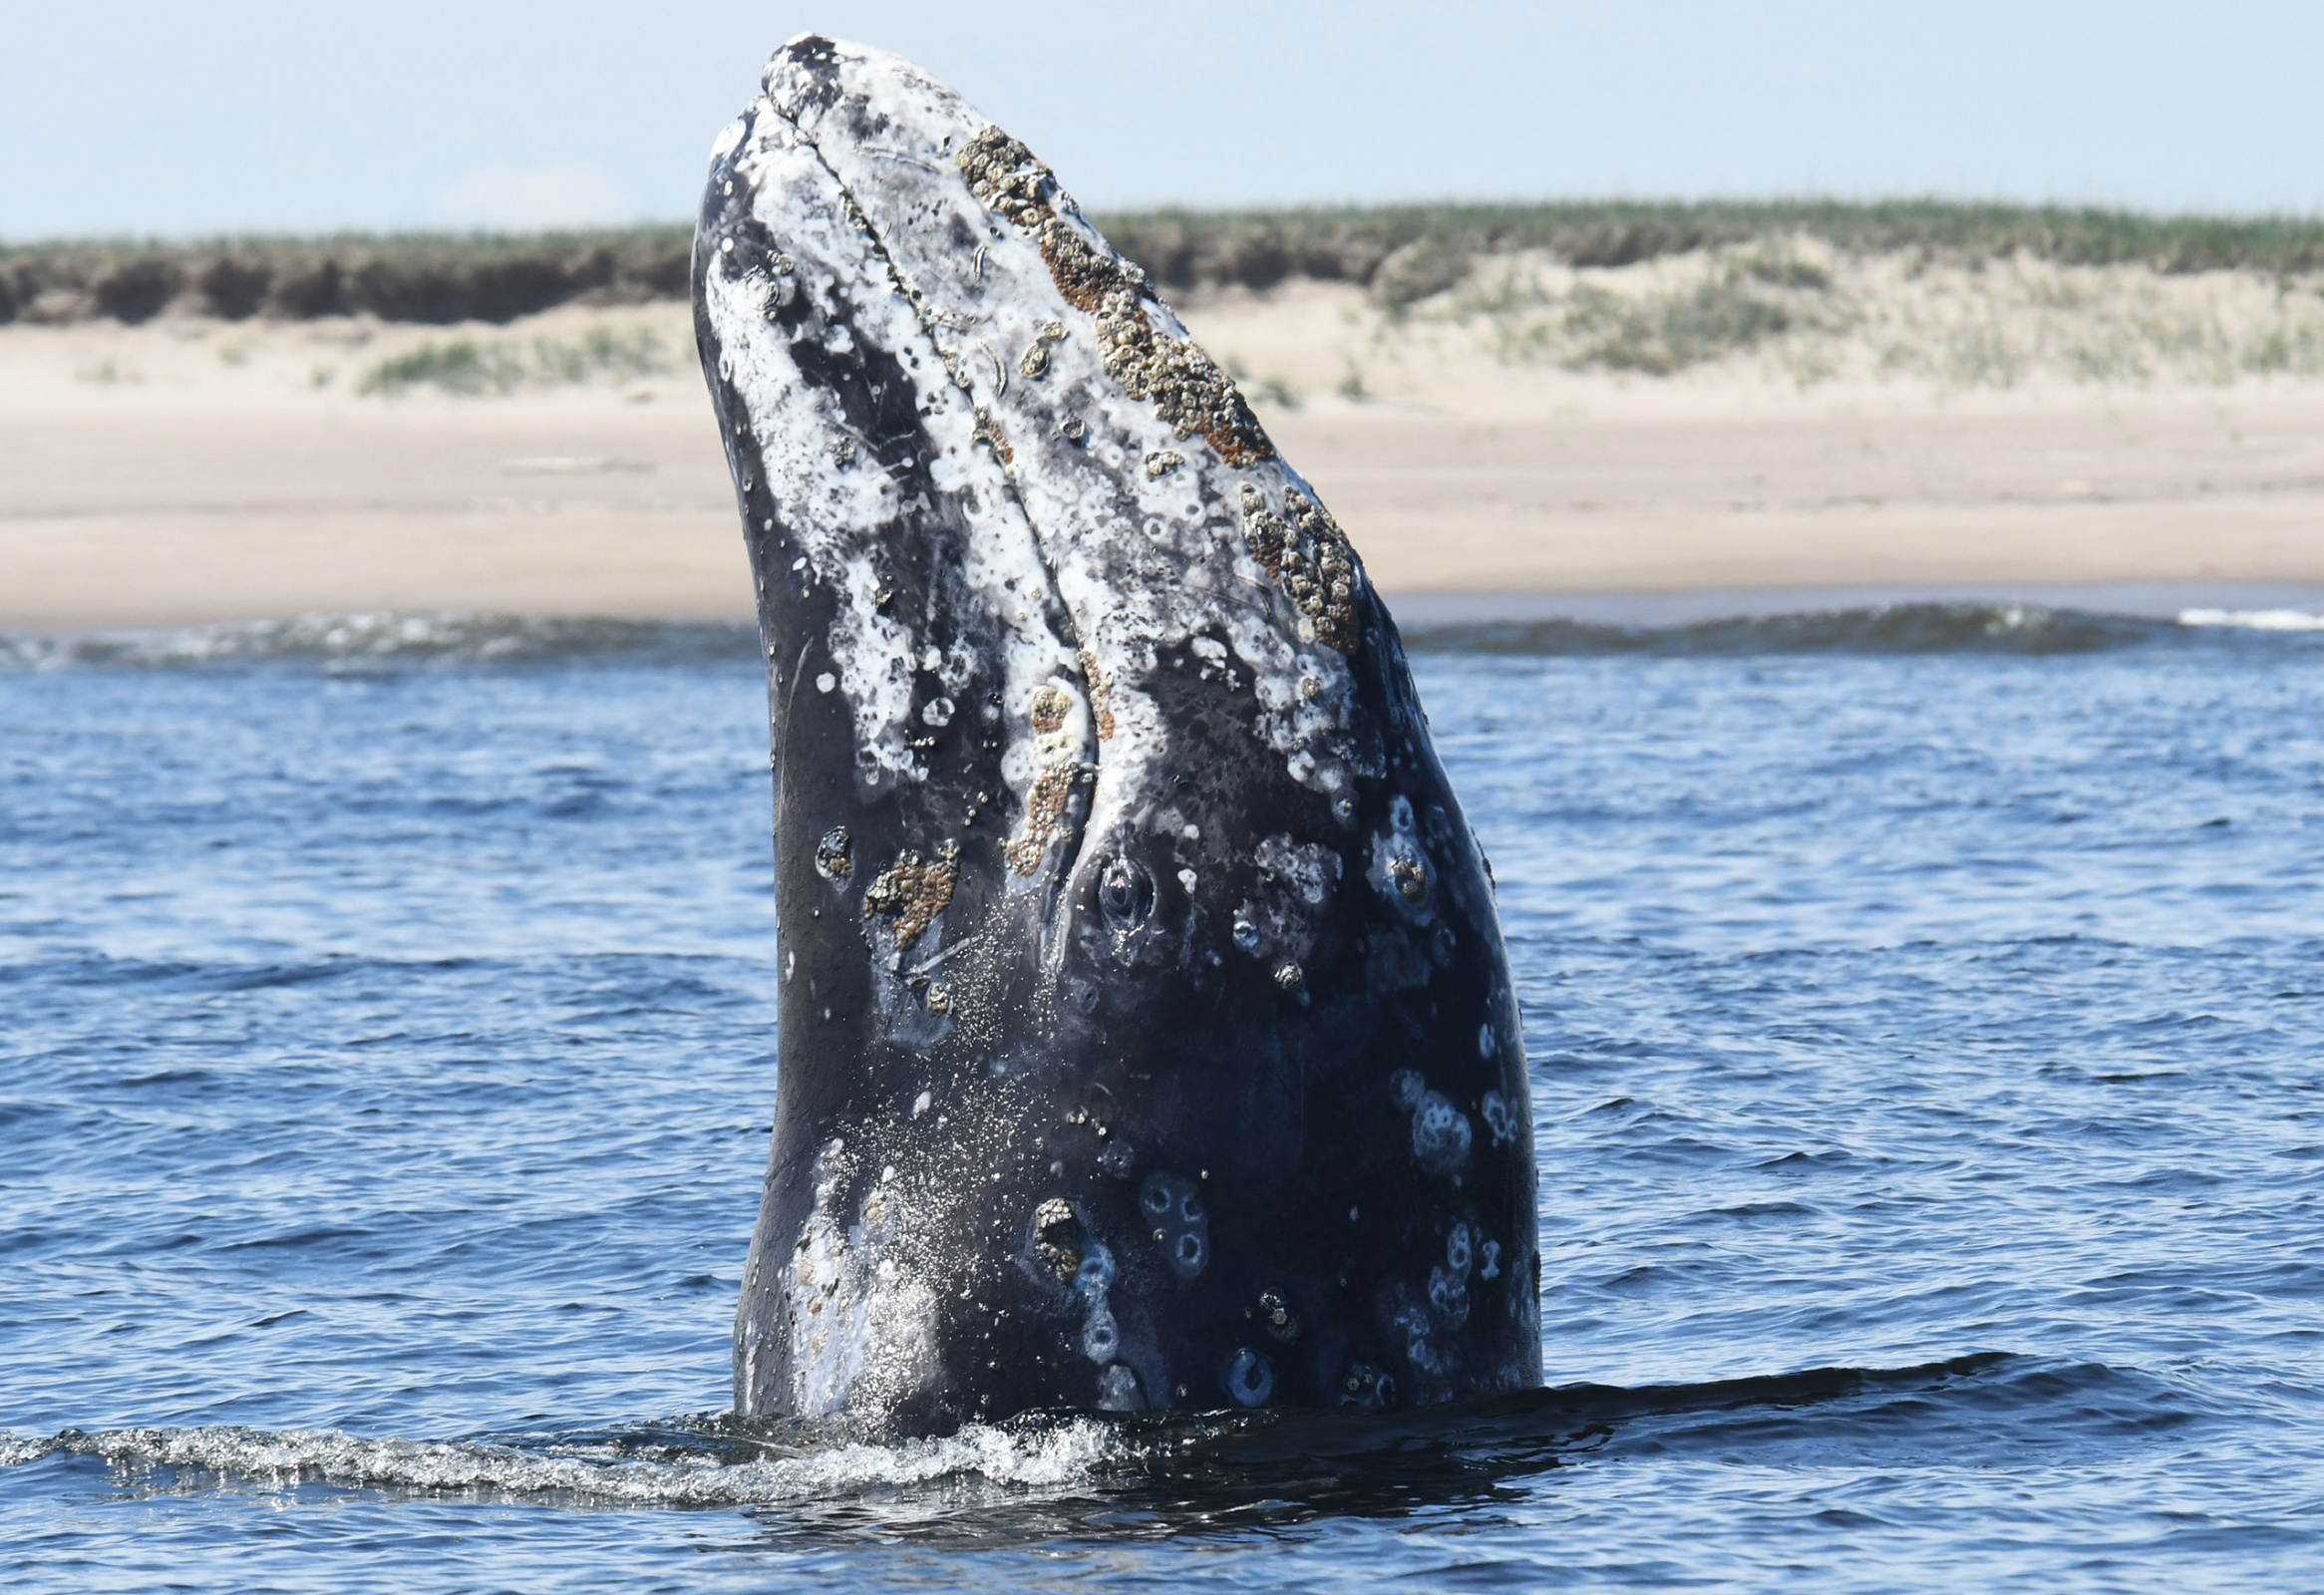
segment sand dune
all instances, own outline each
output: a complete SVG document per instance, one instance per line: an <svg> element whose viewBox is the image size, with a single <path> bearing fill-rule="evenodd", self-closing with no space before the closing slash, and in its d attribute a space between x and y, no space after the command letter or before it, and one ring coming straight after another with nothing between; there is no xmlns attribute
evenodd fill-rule
<svg viewBox="0 0 2324 1595"><path fill-rule="evenodd" d="M1843 589L2001 591L2048 585L2324 586L2324 381L2277 373L2071 381L2035 368L1997 389L1910 369L1879 376L1828 358L1803 375L1796 339L1656 377L1514 357L1491 317L1385 313L1352 287L1296 284L1264 294L1232 289L1184 305L1185 318L1213 353L1242 373L1280 447L1317 484L1392 597ZM731 496L678 306L557 311L504 327L421 329L360 322L228 323L199 319L0 329L0 630L141 626L368 609L467 609L683 618L747 615L749 587Z"/></svg>

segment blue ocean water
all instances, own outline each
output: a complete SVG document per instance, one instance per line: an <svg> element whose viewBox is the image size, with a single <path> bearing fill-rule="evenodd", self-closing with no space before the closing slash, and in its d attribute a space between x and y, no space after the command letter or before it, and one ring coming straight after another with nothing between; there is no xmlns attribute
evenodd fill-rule
<svg viewBox="0 0 2324 1595"><path fill-rule="evenodd" d="M1544 1394L1385 1422L1335 1416L1044 1421L899 1445L725 1422L730 1318L757 1197L776 1075L764 696L749 635L731 630L365 617L100 642L0 644L0 1574L11 1589L591 1589L1634 1586L1788 1590L2303 1589L2324 1569L2324 635L1968 606L1922 606L1649 631L1561 624L1462 628L1415 639L1436 739L1493 861L1527 1030L1541 1170Z"/></svg>

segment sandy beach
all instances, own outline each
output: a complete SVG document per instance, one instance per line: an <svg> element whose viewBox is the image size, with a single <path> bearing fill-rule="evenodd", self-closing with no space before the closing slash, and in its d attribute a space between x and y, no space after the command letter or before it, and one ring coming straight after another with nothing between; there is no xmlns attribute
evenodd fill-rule
<svg viewBox="0 0 2324 1595"><path fill-rule="evenodd" d="M1351 286L1213 292L1180 307L1205 347L1239 373L1282 452L1318 485L1392 600L1521 610L1686 592L1999 594L2128 586L2190 592L2324 589L2324 383L2308 376L2076 381L2036 371L2002 385L1803 366L1791 356L1717 362L1661 377L1510 358L1506 328L1386 315ZM0 328L0 631L144 627L361 610L462 610L667 618L745 617L750 590L731 497L679 305L559 310L503 327L417 328L352 319L270 323L186 318ZM462 343L508 353L507 392L456 394L429 380L386 381L396 361L425 374ZM593 365L573 354L608 341L625 354Z"/></svg>

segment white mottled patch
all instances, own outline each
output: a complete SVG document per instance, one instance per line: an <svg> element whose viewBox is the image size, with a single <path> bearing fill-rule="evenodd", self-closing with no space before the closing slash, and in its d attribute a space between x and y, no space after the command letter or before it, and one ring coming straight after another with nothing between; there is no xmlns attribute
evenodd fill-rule
<svg viewBox="0 0 2324 1595"><path fill-rule="evenodd" d="M846 626L834 625L833 656L840 667L840 681L853 711L859 749L869 750L879 765L901 776L919 776L905 739L909 733L909 710L913 679L911 634L903 625L878 611L883 579L871 556L858 554L843 561L837 583L849 600Z"/></svg>
<svg viewBox="0 0 2324 1595"><path fill-rule="evenodd" d="M1100 1378L1099 1410L1113 1412L1133 1412L1143 1410L1144 1406L1136 1374L1124 1364L1116 1363L1105 1369Z"/></svg>
<svg viewBox="0 0 2324 1595"><path fill-rule="evenodd" d="M713 268L698 290L721 352L721 373L741 399L771 498L791 546L769 552L805 590L821 585L837 600L826 645L831 669L816 674L845 693L862 773L909 780L921 775L909 740L913 669L934 652L949 689L960 690L978 662L958 638L915 636L905 616L881 613L881 558L928 503L915 489L909 497L879 462L874 440L851 437L831 396L800 370L784 327L768 318L770 306L807 294L830 321L829 348L853 347L846 319L900 363L928 438L929 457L914 456L935 488L957 505L969 533L960 575L984 601L1003 643L998 673L1010 694L1076 668L1075 649L1047 628L1053 582L1002 463L977 441L975 405L950 379L918 307L893 277L874 240L848 217L846 196L820 155L769 102L760 100L746 137L737 123L722 148L737 152L736 175L751 185L750 211L781 244L789 269L738 278Z"/></svg>
<svg viewBox="0 0 2324 1595"><path fill-rule="evenodd" d="M1075 307L1060 290L1037 240L975 199L953 158L989 124L949 90L893 55L836 45L838 100L832 103L804 70L778 55L764 80L771 103L792 115L869 215L912 219L884 236L895 273L922 306L924 325L1013 448L1013 484L1088 652L1110 684L1114 735L1101 741L1090 824L1095 831L1132 819L1157 776L1167 733L1148 688L1161 654L1202 633L1228 636L1268 711L1263 733L1299 782L1330 795L1346 784L1344 762L1329 743L1353 716L1352 680L1332 650L1300 645L1303 617L1243 550L1241 535L1210 536L1211 523L1238 523L1246 483L1279 504L1286 489L1313 491L1280 458L1231 468L1202 437L1179 439L1149 400L1131 398L1103 366L1096 314ZM1102 257L1118 260L1062 191L1052 196L1057 218ZM1186 341L1184 326L1158 300L1141 305L1157 335ZM1184 462L1151 478L1145 462L1174 456ZM1039 346L1039 376L1022 375L1025 353ZM961 234L980 239L973 262L962 257ZM1082 443L1069 441L1068 422L1085 428ZM1301 694L1303 675L1320 691Z"/></svg>
<svg viewBox="0 0 2324 1595"><path fill-rule="evenodd" d="M1438 874L1423 845L1410 798L1400 794L1391 801L1388 826L1373 836L1367 878L1383 901L1417 924L1434 922L1431 894ZM1407 895L1408 882L1417 894Z"/></svg>
<svg viewBox="0 0 2324 1595"><path fill-rule="evenodd" d="M934 1292L920 1270L898 1266L899 1233L907 1221L900 1191L887 1179L874 1186L856 1214L843 1216L834 1210L838 1192L851 1170L843 1142L834 1138L817 1159L817 1201L797 1251L778 1265L789 1269L785 1292L790 1349L790 1412L800 1416L822 1416L846 1411L875 1418L928 1387L939 1374L933 1351L937 1320Z"/></svg>
<svg viewBox="0 0 2324 1595"><path fill-rule="evenodd" d="M1254 861L1264 870L1271 870L1288 885L1302 904L1320 909L1328 902L1344 867L1338 852L1317 842L1298 842L1285 832L1264 837L1254 851Z"/></svg>
<svg viewBox="0 0 2324 1595"><path fill-rule="evenodd" d="M1515 1136L1518 1126L1505 1099L1499 1091L1488 1090L1480 1099L1480 1116L1485 1119L1494 1144L1497 1146L1509 1143Z"/></svg>
<svg viewBox="0 0 2324 1595"><path fill-rule="evenodd" d="M1467 1166L1474 1133L1469 1119L1444 1093L1425 1091L1412 1111L1411 1143L1414 1157L1425 1169L1442 1174L1456 1174Z"/></svg>
<svg viewBox="0 0 2324 1595"><path fill-rule="evenodd" d="M710 162L713 166L728 156L740 143L746 133L746 124L739 119L724 128L715 140L710 153Z"/></svg>

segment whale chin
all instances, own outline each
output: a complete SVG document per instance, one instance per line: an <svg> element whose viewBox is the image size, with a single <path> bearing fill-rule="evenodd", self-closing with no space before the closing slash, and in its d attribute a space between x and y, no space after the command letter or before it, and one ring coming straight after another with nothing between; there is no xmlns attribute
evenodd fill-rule
<svg viewBox="0 0 2324 1595"><path fill-rule="evenodd" d="M1114 253L1041 160L934 80L894 56L807 35L775 54L759 95L717 141L693 257L696 328L749 549L766 652L774 765L780 1065L771 1161L736 1318L735 1403L743 1417L824 1417L923 1433L1039 1408L1408 1407L1539 1383L1535 1179L1524 1052L1486 865L1434 751L1395 628L1342 527L1136 266Z"/></svg>

